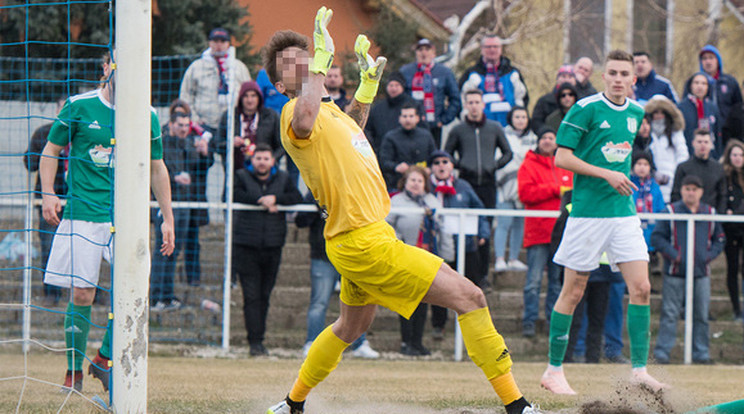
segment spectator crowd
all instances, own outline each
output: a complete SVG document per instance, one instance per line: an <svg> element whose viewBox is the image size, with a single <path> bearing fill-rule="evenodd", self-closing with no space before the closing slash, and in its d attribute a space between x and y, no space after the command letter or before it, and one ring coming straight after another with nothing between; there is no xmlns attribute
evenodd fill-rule
<svg viewBox="0 0 744 414"><path fill-rule="evenodd" d="M573 173L555 166L556 136L567 113L583 99L598 93L591 81L595 62L585 56L557 68L551 90L539 92L530 115L530 92L515 61L505 56L501 38L487 33L480 41L480 57L457 78L449 67L438 63L436 45L426 38L412 45L416 60L388 72L380 96L372 106L364 132L377 158L394 206L421 207L421 213L391 213L387 219L403 242L429 250L455 266L458 229L437 211L444 208L562 211L562 218L475 216L465 241L464 274L484 291L489 291L494 278L506 271L524 273L522 333L526 337L537 336L543 275L548 276L544 307L547 320L561 289L562 269L552 259L570 203ZM281 146L279 114L287 99L272 86L262 68L254 81L246 65L227 54L231 39L227 30L218 27L209 33L209 46L184 74L178 99L170 107L168 122L162 126L163 158L169 172L173 201L206 202L207 171L217 159L233 177L233 201L260 208L234 212L232 262L233 283L242 289L244 320L251 356L268 354L263 344L270 296L278 273L289 220L310 230L312 292L307 319L306 350L323 328L329 299L339 276L325 254L322 213L288 214L278 210L278 205L315 204L311 194L302 194L298 171ZM699 51L699 71L688 77L679 96L671 82L654 71L653 57L642 51L633 53L636 81L629 95L645 107L645 116L633 145L631 178L636 187L633 197L637 212L744 215L744 104L737 79L723 71L723 56L710 44ZM696 222L694 263L686 263L686 220L642 220L642 226L651 257L651 270L661 267L663 285L659 335L653 352L657 362L668 363L684 301L685 267L694 266L693 361L710 364L708 321L710 296L710 262L722 252L726 253L727 285L734 317L742 321L741 288L744 223ZM624 363L622 335L624 281L604 263L588 279L589 288L576 311L566 361L598 362L603 335L605 357L608 361ZM174 208L175 252L166 256L153 249L150 298L153 311L175 309L182 305L173 290L177 259L182 252L188 285L199 286L201 279L199 229L210 221L204 208ZM409 320L401 318L401 354L418 356L431 353L421 342L429 311L422 303ZM333 66L325 77L325 89L340 110L346 110L353 98L347 95L341 67ZM448 319L447 309L431 306L432 338L442 339ZM352 347L352 355L365 358L380 357L364 335ZM40 153L49 125L36 130L28 153ZM152 211L157 246L162 243L161 213ZM60 162L56 186L63 187L64 165ZM57 301L60 291L50 285L44 292ZM38 158L28 157L27 169L38 169ZM41 247L46 261L51 240L48 236ZM229 102L231 90L237 99Z"/></svg>

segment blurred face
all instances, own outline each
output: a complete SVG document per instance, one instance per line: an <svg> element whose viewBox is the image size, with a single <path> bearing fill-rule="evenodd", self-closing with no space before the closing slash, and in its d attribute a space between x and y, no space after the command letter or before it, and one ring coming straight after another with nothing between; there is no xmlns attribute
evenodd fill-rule
<svg viewBox="0 0 744 414"><path fill-rule="evenodd" d="M469 118L473 120L480 120L483 115L485 106L482 96L478 94L467 94L465 104L468 115Z"/></svg>
<svg viewBox="0 0 744 414"><path fill-rule="evenodd" d="M389 83L386 85L386 90L387 94L390 98L394 98L398 96L404 92L404 88L403 87L399 82L395 81L391 82L387 82Z"/></svg>
<svg viewBox="0 0 744 414"><path fill-rule="evenodd" d="M302 86L308 79L309 74L308 67L310 58L308 52L294 46L283 50L277 54L276 61L277 72L281 80L275 85L280 93L287 91L295 95L302 87Z"/></svg>
<svg viewBox="0 0 744 414"><path fill-rule="evenodd" d="M651 168L649 162L645 159L638 159L633 167L633 173L637 176L644 179L648 177L650 173Z"/></svg>
<svg viewBox="0 0 744 414"><path fill-rule="evenodd" d="M648 56L634 56L633 59L635 74L637 77L644 78L648 76L653 68L652 64Z"/></svg>
<svg viewBox="0 0 744 414"><path fill-rule="evenodd" d="M274 159L272 153L269 151L258 151L260 152L255 152L251 158L251 163L253 167L256 174L260 176L268 175L270 171L274 164Z"/></svg>
<svg viewBox="0 0 744 414"><path fill-rule="evenodd" d="M325 80L325 85L328 90L337 90L341 87L343 83L343 79L340 67L331 67L327 72Z"/></svg>
<svg viewBox="0 0 744 414"><path fill-rule="evenodd" d="M527 111L523 110L516 110L512 115L512 124L515 129L521 131L526 129L528 124L528 118Z"/></svg>
<svg viewBox="0 0 744 414"><path fill-rule="evenodd" d="M488 62L495 63L499 63L502 53L502 45L501 40L495 37L487 37L482 41L481 48L481 54L484 60Z"/></svg>
<svg viewBox="0 0 744 414"><path fill-rule="evenodd" d="M630 62L617 60L611 60L606 63L604 72L602 76L605 86L605 92L611 99L620 103L631 93L632 87L636 80L633 70L633 66Z"/></svg>
<svg viewBox="0 0 744 414"><path fill-rule="evenodd" d="M712 149L712 143L710 135L695 135L692 144L694 151L695 155L699 158L704 159L708 158Z"/></svg>
<svg viewBox="0 0 744 414"><path fill-rule="evenodd" d="M424 194L425 188L424 182L425 178L421 173L417 172L413 172L408 175L405 184L405 189L413 195L420 195Z"/></svg>
<svg viewBox="0 0 744 414"><path fill-rule="evenodd" d="M538 149L542 155L553 155L557 148L556 139L555 133L549 132L543 135L538 144Z"/></svg>
<svg viewBox="0 0 744 414"><path fill-rule="evenodd" d="M561 91L559 97L559 101L562 108L567 109L571 107L576 101L577 97L575 93L567 89Z"/></svg>
<svg viewBox="0 0 744 414"><path fill-rule="evenodd" d="M700 60L702 66L704 71L710 75L715 75L718 71L718 60L714 53L710 52L706 52L701 55Z"/></svg>
<svg viewBox="0 0 744 414"><path fill-rule="evenodd" d="M689 184L681 187L681 197L685 205L691 206L698 205L702 197L703 193L703 189L695 185Z"/></svg>
<svg viewBox="0 0 744 414"><path fill-rule="evenodd" d="M244 113L248 114L252 114L256 112L258 108L259 102L259 97L256 91L250 90L246 93L245 93L241 99L242 106Z"/></svg>
<svg viewBox="0 0 744 414"><path fill-rule="evenodd" d="M419 116L415 108L403 108L399 117L399 122L402 127L406 130L413 130L419 122Z"/></svg>
<svg viewBox="0 0 744 414"><path fill-rule="evenodd" d="M744 148L737 146L733 147L730 153L730 162L735 168L740 169L744 166Z"/></svg>
<svg viewBox="0 0 744 414"><path fill-rule="evenodd" d="M440 157L432 160L431 168L432 172L437 180L446 180L451 177L454 166L450 159L445 157Z"/></svg>
<svg viewBox="0 0 744 414"><path fill-rule="evenodd" d="M227 40L214 39L209 41L209 48L217 55L221 55L226 53L231 43Z"/></svg>
<svg viewBox="0 0 744 414"><path fill-rule="evenodd" d="M580 58L574 66L574 72L579 81L583 83L586 79L590 78L593 72L593 63L591 59L587 58Z"/></svg>
<svg viewBox="0 0 744 414"><path fill-rule="evenodd" d="M703 99L707 95L708 91L708 82L706 77L702 75L698 75L693 78L691 83L690 88L692 94L699 99Z"/></svg>
<svg viewBox="0 0 744 414"><path fill-rule="evenodd" d="M428 65L432 63L435 57L435 49L431 46L421 46L416 49L415 54L417 63L425 65Z"/></svg>
<svg viewBox="0 0 744 414"><path fill-rule="evenodd" d="M562 73L558 75L556 83L558 85L565 83L569 83L575 86L576 84L576 79L574 75L572 74L566 73Z"/></svg>
<svg viewBox="0 0 744 414"><path fill-rule="evenodd" d="M187 117L177 117L175 121L169 123L169 130L171 134L181 139L185 139L189 134L191 128L190 123L190 119Z"/></svg>

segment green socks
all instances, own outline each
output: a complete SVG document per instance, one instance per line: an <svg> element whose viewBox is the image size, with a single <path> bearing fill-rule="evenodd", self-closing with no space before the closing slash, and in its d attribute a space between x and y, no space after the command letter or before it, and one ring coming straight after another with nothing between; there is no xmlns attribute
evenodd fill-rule
<svg viewBox="0 0 744 414"><path fill-rule="evenodd" d="M102 342L101 348L98 350L101 356L107 359L111 359L111 339L110 341L111 336L112 324L113 320L109 319Z"/></svg>
<svg viewBox="0 0 744 414"><path fill-rule="evenodd" d="M561 367L566 352L573 315L562 314L553 310L551 315L549 339L549 364L556 367Z"/></svg>
<svg viewBox="0 0 744 414"><path fill-rule="evenodd" d="M627 311L627 326L629 338L631 363L633 368L639 368L646 367L648 358L650 335L650 305L641 305L629 304Z"/></svg>
<svg viewBox="0 0 744 414"><path fill-rule="evenodd" d="M70 302L67 307L64 322L64 328L66 345L69 350L67 351L68 367L69 370L81 371L86 352L87 342L90 326L91 306L78 306Z"/></svg>

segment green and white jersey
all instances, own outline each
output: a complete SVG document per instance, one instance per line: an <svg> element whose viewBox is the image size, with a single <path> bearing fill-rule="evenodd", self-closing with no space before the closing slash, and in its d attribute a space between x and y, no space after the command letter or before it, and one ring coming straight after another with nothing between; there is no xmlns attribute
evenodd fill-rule
<svg viewBox="0 0 744 414"><path fill-rule="evenodd" d="M574 155L592 165L621 172L628 176L630 172L632 145L644 114L643 106L627 97L623 105L617 105L607 99L602 92L579 100L567 113L561 124L557 134L557 145L575 150ZM622 196L604 180L599 178L577 174L574 176L573 207L570 215L574 217L601 218L632 216L636 214L632 196Z"/></svg>
<svg viewBox="0 0 744 414"><path fill-rule="evenodd" d="M94 222L112 222L112 211L114 167L113 149L111 141L113 137L114 109L104 98L100 89L70 97L66 102L52 126L47 140L59 146L69 146L69 159L66 180L68 186L67 203L64 209L64 218ZM151 159L162 159L163 151L159 121L156 112L151 107L151 140L150 151Z"/></svg>

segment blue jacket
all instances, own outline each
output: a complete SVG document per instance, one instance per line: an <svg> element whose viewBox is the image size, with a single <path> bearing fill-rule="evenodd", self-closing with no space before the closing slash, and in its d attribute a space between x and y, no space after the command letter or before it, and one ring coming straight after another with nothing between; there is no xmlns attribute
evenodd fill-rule
<svg viewBox="0 0 744 414"><path fill-rule="evenodd" d="M271 82L265 70L266 69L261 69L258 74L256 80L263 94L264 101L263 105L274 110L280 115L284 106L289 101L288 97L278 92L278 91Z"/></svg>
<svg viewBox="0 0 744 414"><path fill-rule="evenodd" d="M456 195L444 195L442 202L444 208L471 208L480 209L485 208L482 202L469 183L462 179L455 179L453 185L456 191ZM478 216L478 238L488 239L490 236L490 227L486 216ZM478 248L476 243L475 236L467 236L465 248L467 252L475 252ZM458 235L453 235L454 239L455 249L457 249L457 241ZM432 193L437 195L433 188Z"/></svg>
<svg viewBox="0 0 744 414"><path fill-rule="evenodd" d="M675 103L679 102L679 98L674 89L670 81L665 77L658 75L653 69L646 78L638 78L636 83L632 86L635 94L635 98L640 104L645 106L646 102L656 95L663 95Z"/></svg>
<svg viewBox="0 0 744 414"><path fill-rule="evenodd" d="M709 94L717 105L720 112L720 122L722 126L728 117L732 107L743 102L741 90L736 79L732 76L723 72L723 62L720 53L716 47L711 45L706 45L700 50L699 57L705 52L711 52L717 57L719 70L718 79L709 76L710 89ZM704 73L702 65L700 61L700 71Z"/></svg>
<svg viewBox="0 0 744 414"><path fill-rule="evenodd" d="M711 158L719 158L723 153L723 145L721 133L721 121L719 109L712 99L706 97L703 102L703 108L705 116L708 120L709 124L709 129L712 135L714 147L711 152ZM694 96L686 92L684 96L678 104L678 107L682 113L685 123L684 134L688 148L688 153L693 154L692 140L694 139L694 132L698 127L698 122L697 109L694 100ZM686 83L689 85L691 79ZM687 86L685 90L690 90Z"/></svg>
<svg viewBox="0 0 744 414"><path fill-rule="evenodd" d="M659 213L664 211L666 206L660 187L656 181L651 176L642 183L640 178L632 174L630 175L631 180L639 189L633 192L633 199L637 212ZM654 251L651 241L651 235L656 225L656 220L642 220L641 225L646 243L650 251Z"/></svg>
<svg viewBox="0 0 744 414"><path fill-rule="evenodd" d="M496 93L485 93L485 76L487 72L487 67L483 60L479 59L477 63L466 70L460 78L458 84L461 91L465 83L473 79L478 82L477 87L484 92L483 98L486 105L484 111L487 118L498 122L504 127L508 125L507 116L510 110L515 106L522 106L527 107L529 100L528 92L524 81L520 72L512 66L509 59L502 56L499 65L497 74L499 78L500 92Z"/></svg>
<svg viewBox="0 0 744 414"><path fill-rule="evenodd" d="M666 274L673 277L685 277L686 270L687 220L676 221L660 220L653 232L651 238L653 246L666 258ZM695 221L694 260L694 278L706 277L710 275L709 263L722 252L725 241L725 236L720 222ZM670 204L667 208L669 213L690 214L692 213L681 200ZM701 215L706 214L711 215L715 214L715 209L706 204L701 202L697 214Z"/></svg>
<svg viewBox="0 0 744 414"><path fill-rule="evenodd" d="M451 70L445 66L440 64L434 64L431 70L434 86L435 124L439 122L445 125L453 121L459 114L462 108L462 105L459 93L459 89L454 76ZM414 76L417 71L417 62L412 62L401 67L399 71L406 80L405 92L409 95L413 97L411 87ZM445 108L445 98L448 98L448 104Z"/></svg>

